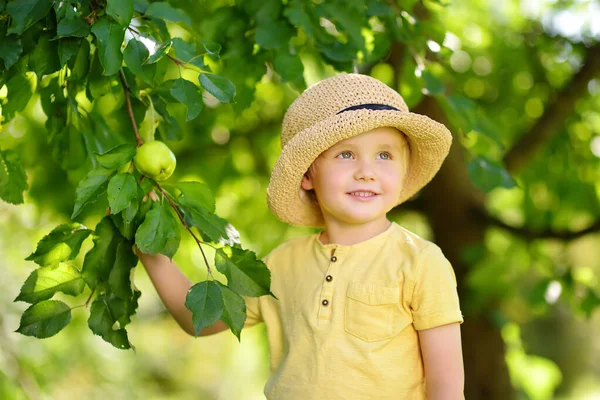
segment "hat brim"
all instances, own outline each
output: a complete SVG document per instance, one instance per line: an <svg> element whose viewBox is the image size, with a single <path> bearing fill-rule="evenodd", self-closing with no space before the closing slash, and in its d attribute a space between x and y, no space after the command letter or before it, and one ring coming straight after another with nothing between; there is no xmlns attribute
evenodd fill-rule
<svg viewBox="0 0 600 400"><path fill-rule="evenodd" d="M299 225L319 228L325 226L320 208L306 193L301 187L303 176L315 159L323 152L340 141L380 127L388 126L397 128L406 135L410 148L410 160L403 187L396 205L400 204L409 199L431 180L440 168L450 149L452 138L450 131L442 124L423 115L403 111L359 109L333 115L296 134L284 147L273 169L267 193L267 202L271 210L279 219L292 225Z"/></svg>

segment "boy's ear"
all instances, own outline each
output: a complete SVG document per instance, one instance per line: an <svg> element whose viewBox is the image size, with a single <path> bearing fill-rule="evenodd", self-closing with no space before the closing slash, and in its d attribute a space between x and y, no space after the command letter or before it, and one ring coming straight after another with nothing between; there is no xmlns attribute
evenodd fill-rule
<svg viewBox="0 0 600 400"><path fill-rule="evenodd" d="M310 178L307 171L307 173L304 174L301 184L301 188L305 190L309 190L314 189L314 187Z"/></svg>

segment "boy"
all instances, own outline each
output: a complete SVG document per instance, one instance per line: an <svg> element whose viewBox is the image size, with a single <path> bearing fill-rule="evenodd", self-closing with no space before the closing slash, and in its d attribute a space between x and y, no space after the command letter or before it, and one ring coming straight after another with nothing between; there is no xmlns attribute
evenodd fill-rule
<svg viewBox="0 0 600 400"><path fill-rule="evenodd" d="M246 327L265 321L269 339L271 375L264 390L268 399L462 399L464 380L459 324L464 321L459 307L454 271L439 248L387 219L386 213L411 197L434 177L449 150L452 135L444 126L426 117L409 112L401 96L380 81L365 75L342 73L311 86L290 106L283 120L282 152L273 170L267 193L268 206L278 218L290 224L325 228L321 232L282 243L263 259L271 271L271 290L278 297L245 298L247 305ZM141 255L141 259L168 309L188 333L193 334L191 314L184 306L185 295L191 284L166 257ZM220 321L200 333L206 336L229 328Z"/></svg>

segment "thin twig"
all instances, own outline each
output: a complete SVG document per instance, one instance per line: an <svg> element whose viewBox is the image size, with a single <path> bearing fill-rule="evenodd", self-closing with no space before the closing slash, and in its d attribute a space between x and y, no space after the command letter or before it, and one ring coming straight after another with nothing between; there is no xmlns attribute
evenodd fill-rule
<svg viewBox="0 0 600 400"><path fill-rule="evenodd" d="M130 119L132 123L133 129L136 137L137 147L141 146L144 143L139 134L138 128L135 120L131 103L130 96L130 89L128 85L124 74L122 68L119 72L120 79L124 89L125 97L127 104L128 112Z"/></svg>
<svg viewBox="0 0 600 400"><path fill-rule="evenodd" d="M91 293L85 304L86 309L87 308L94 294L95 290L95 288L94 288Z"/></svg>
<svg viewBox="0 0 600 400"><path fill-rule="evenodd" d="M198 238L193 232L177 208L175 203L159 184L157 187L163 196L169 203L176 213L182 223L195 240L202 254L210 276L212 277L212 271L210 267L209 263L203 250L201 246L202 241L198 239Z"/></svg>

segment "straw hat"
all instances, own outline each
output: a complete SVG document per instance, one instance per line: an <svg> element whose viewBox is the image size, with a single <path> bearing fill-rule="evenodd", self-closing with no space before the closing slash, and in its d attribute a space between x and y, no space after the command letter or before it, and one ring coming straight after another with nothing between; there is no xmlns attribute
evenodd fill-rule
<svg viewBox="0 0 600 400"><path fill-rule="evenodd" d="M409 112L402 96L382 82L367 75L351 73L342 73L316 83L308 88L290 105L283 119L281 137L282 151L273 169L267 191L267 202L270 209L279 219L292 225L300 225L320 228L324 226L323 216L318 205L301 186L303 176L313 162L321 153L340 141L380 127L388 126L397 128L405 134L410 148L410 160L404 185L396 204L400 204L409 199L431 180L440 168L449 151L452 139L451 133L445 126L425 116Z"/></svg>

